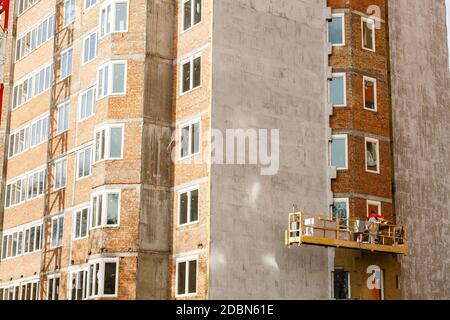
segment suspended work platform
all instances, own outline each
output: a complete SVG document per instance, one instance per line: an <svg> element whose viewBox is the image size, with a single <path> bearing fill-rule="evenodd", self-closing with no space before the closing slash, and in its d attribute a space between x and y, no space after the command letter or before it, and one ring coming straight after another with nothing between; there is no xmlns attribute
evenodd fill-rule
<svg viewBox="0 0 450 320"><path fill-rule="evenodd" d="M406 238L406 229L402 226L385 223L370 222L359 219L348 219L302 213L291 213L289 216L289 227L285 234L285 244L290 247L294 245L312 245L329 247L344 248L374 252L381 252L386 253L407 255Z"/></svg>

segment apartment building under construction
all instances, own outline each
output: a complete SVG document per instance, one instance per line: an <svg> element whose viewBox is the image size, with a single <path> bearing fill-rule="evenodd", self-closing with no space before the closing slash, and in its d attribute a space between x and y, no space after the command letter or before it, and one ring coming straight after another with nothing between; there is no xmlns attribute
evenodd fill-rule
<svg viewBox="0 0 450 320"><path fill-rule="evenodd" d="M449 237L450 193L448 136L450 131L448 52L444 0L278 0L274 1L220 0L1 0L0 71L0 170L2 178L0 204L0 300L165 299L363 299L450 298ZM375 239L354 236L356 221L365 221L369 215L383 216L389 222ZM238 154L242 141L246 155ZM262 159L262 147L270 157Z"/></svg>

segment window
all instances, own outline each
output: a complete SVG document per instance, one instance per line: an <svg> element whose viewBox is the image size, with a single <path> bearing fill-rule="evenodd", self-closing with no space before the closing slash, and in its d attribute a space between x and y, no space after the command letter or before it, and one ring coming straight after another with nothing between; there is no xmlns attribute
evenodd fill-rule
<svg viewBox="0 0 450 320"><path fill-rule="evenodd" d="M88 10L90 8L96 4L97 2L97 0L84 0L84 11Z"/></svg>
<svg viewBox="0 0 450 320"><path fill-rule="evenodd" d="M381 202L377 201L375 201L367 200L367 216L374 214L381 215Z"/></svg>
<svg viewBox="0 0 450 320"><path fill-rule="evenodd" d="M80 179L91 175L92 171L92 147L88 147L78 152L77 157L77 179Z"/></svg>
<svg viewBox="0 0 450 320"><path fill-rule="evenodd" d="M102 66L98 69L97 76L97 100L110 95L124 95L126 92L126 79L127 75L126 73L127 65L127 61L112 61Z"/></svg>
<svg viewBox="0 0 450 320"><path fill-rule="evenodd" d="M46 116L36 121L32 122L31 127L31 145L32 147L37 145L47 140L48 136L48 126L49 118L47 114Z"/></svg>
<svg viewBox="0 0 450 320"><path fill-rule="evenodd" d="M95 262L89 262L88 281L88 297L113 297L117 295L118 281L118 259L103 259Z"/></svg>
<svg viewBox="0 0 450 320"><path fill-rule="evenodd" d="M369 50L371 51L375 51L375 22L371 19L366 18L362 17L361 24L362 22L362 45L363 49Z"/></svg>
<svg viewBox="0 0 450 320"><path fill-rule="evenodd" d="M108 34L118 32L128 32L128 1L122 1L118 0L112 1L107 1L100 9L100 39Z"/></svg>
<svg viewBox="0 0 450 320"><path fill-rule="evenodd" d="M330 87L330 100L333 106L336 107L341 107L346 106L346 75L342 73L334 73L332 76L329 87Z"/></svg>
<svg viewBox="0 0 450 320"><path fill-rule="evenodd" d="M183 25L183 31L185 31L196 25L200 23L202 18L202 4L201 0L184 0L183 3L182 7L183 13L182 11Z"/></svg>
<svg viewBox="0 0 450 320"><path fill-rule="evenodd" d="M29 127L27 127L20 129L10 134L9 147L9 157L19 154L25 151L29 146Z"/></svg>
<svg viewBox="0 0 450 320"><path fill-rule="evenodd" d="M70 300L83 300L87 299L87 285L88 273L88 269L84 269L86 270L80 270L74 271L70 273L70 280L69 284Z"/></svg>
<svg viewBox="0 0 450 320"><path fill-rule="evenodd" d="M178 199L179 223L178 221L179 226L190 224L198 222L198 197L199 193L198 186L190 190L184 191L179 192Z"/></svg>
<svg viewBox="0 0 450 320"><path fill-rule="evenodd" d="M32 173L28 175L28 187L27 200L30 200L35 199L40 196L44 195L45 191L46 181L46 170L45 168Z"/></svg>
<svg viewBox="0 0 450 320"><path fill-rule="evenodd" d="M24 241L24 253L31 253L36 252L42 249L43 233L43 225L41 222L40 224L25 228L24 233L25 236Z"/></svg>
<svg viewBox="0 0 450 320"><path fill-rule="evenodd" d="M69 101L58 105L57 109L58 113L57 124L57 134L60 134L68 130L69 128L70 105L70 102Z"/></svg>
<svg viewBox="0 0 450 320"><path fill-rule="evenodd" d="M7 183L6 190L5 200L5 204L6 208L21 204L22 203L26 200L26 187L27 177L20 177L22 178L18 178L11 182Z"/></svg>
<svg viewBox="0 0 450 320"><path fill-rule="evenodd" d="M377 265L374 269L372 265L368 271L371 273L370 278L371 281L369 283L372 287L372 300L384 300L384 270L379 268Z"/></svg>
<svg viewBox="0 0 450 320"><path fill-rule="evenodd" d="M197 288L197 263L198 257L190 257L177 260L176 269L176 277L177 281L176 288L176 294L178 297L182 296L195 295Z"/></svg>
<svg viewBox="0 0 450 320"><path fill-rule="evenodd" d="M8 232L3 235L2 248L2 257L1 255L2 260L4 260L10 258L14 258L14 257L22 255L23 243L23 232L21 229L20 231L12 232Z"/></svg>
<svg viewBox="0 0 450 320"><path fill-rule="evenodd" d="M52 218L51 231L51 248L54 248L62 246L63 240L64 220L64 215L59 215L61 216L54 217Z"/></svg>
<svg viewBox="0 0 450 320"><path fill-rule="evenodd" d="M197 54L181 63L181 94L186 93L200 86L201 84L201 55Z"/></svg>
<svg viewBox="0 0 450 320"><path fill-rule="evenodd" d="M363 83L364 89L363 93L364 97L364 109L366 109L372 111L377 111L377 83L376 79L371 78L367 77L363 77Z"/></svg>
<svg viewBox="0 0 450 320"><path fill-rule="evenodd" d="M76 240L81 239L86 237L88 233L88 225L89 207L78 210L76 212L75 210L74 221L74 233L73 238Z"/></svg>
<svg viewBox="0 0 450 320"><path fill-rule="evenodd" d="M80 105L79 112L79 120L82 121L92 116L95 112L95 105L96 101L95 96L95 86L93 86L88 89L80 94L80 98L79 105Z"/></svg>
<svg viewBox="0 0 450 320"><path fill-rule="evenodd" d="M108 160L123 159L123 132L124 128L123 125L108 125L96 130L94 134L95 148L95 155L94 162L98 162L104 160Z"/></svg>
<svg viewBox="0 0 450 320"><path fill-rule="evenodd" d="M343 199L336 198L338 199L334 199L334 202L332 208L332 215L334 219L343 219L345 220L340 220L340 226L343 230L348 228L348 224L349 212L348 213L349 207L349 199L347 198L341 198Z"/></svg>
<svg viewBox="0 0 450 320"><path fill-rule="evenodd" d="M83 52L82 63L85 64L96 58L97 54L97 31L96 31L84 38L83 45Z"/></svg>
<svg viewBox="0 0 450 320"><path fill-rule="evenodd" d="M52 276L48 276L47 293L47 300L59 300L60 279L60 275L54 275Z"/></svg>
<svg viewBox="0 0 450 320"><path fill-rule="evenodd" d="M334 272L333 273L333 283L334 299L341 300L350 299L350 274L342 268L335 268Z"/></svg>
<svg viewBox="0 0 450 320"><path fill-rule="evenodd" d="M181 149L180 154L181 158L185 158L199 153L200 149L200 120L195 120L195 121L181 126L180 135L180 143Z"/></svg>
<svg viewBox="0 0 450 320"><path fill-rule="evenodd" d="M75 20L75 0L65 0L64 3L64 22L63 26L66 27L70 24Z"/></svg>
<svg viewBox="0 0 450 320"><path fill-rule="evenodd" d="M20 300L20 285L11 285L9 286L0 288L0 300Z"/></svg>
<svg viewBox="0 0 450 320"><path fill-rule="evenodd" d="M334 46L341 46L345 45L345 21L344 14L333 14L331 19L328 23L328 41Z"/></svg>
<svg viewBox="0 0 450 320"><path fill-rule="evenodd" d="M63 188L66 186L67 174L67 158L63 158L56 161L55 160L55 164L54 189L55 191Z"/></svg>
<svg viewBox="0 0 450 320"><path fill-rule="evenodd" d="M40 0L19 0L17 6L17 14L19 15L26 11L27 10L31 7Z"/></svg>
<svg viewBox="0 0 450 320"><path fill-rule="evenodd" d="M379 160L379 144L378 140L369 138L365 138L366 158L366 171L369 172L376 173L380 173Z"/></svg>
<svg viewBox="0 0 450 320"><path fill-rule="evenodd" d="M72 74L72 66L73 54L73 50L72 48L63 52L61 56L61 74L60 76L61 80L62 80L66 78Z"/></svg>
<svg viewBox="0 0 450 320"><path fill-rule="evenodd" d="M17 37L16 46L16 61L20 60L38 48L46 42L53 37L55 25L54 14L53 14L40 23L34 28L27 32L23 35Z"/></svg>
<svg viewBox="0 0 450 320"><path fill-rule="evenodd" d="M348 169L348 156L347 158L348 150L348 139L347 135L333 135L331 145L331 165L336 167L339 170L344 170Z"/></svg>
<svg viewBox="0 0 450 320"><path fill-rule="evenodd" d="M25 79L19 81L14 85L13 92L12 108L15 109L30 101L33 97L38 95L47 90L51 87L53 79L53 63L42 68L37 71L33 72Z"/></svg>
<svg viewBox="0 0 450 320"><path fill-rule="evenodd" d="M39 280L31 280L33 281L23 282L18 285L14 286L14 291L15 291L14 295L14 300L39 300ZM11 294L11 289L10 292Z"/></svg>
<svg viewBox="0 0 450 320"><path fill-rule="evenodd" d="M93 194L92 198L91 217L91 228L108 227L114 227L119 225L120 207L120 190L109 190Z"/></svg>

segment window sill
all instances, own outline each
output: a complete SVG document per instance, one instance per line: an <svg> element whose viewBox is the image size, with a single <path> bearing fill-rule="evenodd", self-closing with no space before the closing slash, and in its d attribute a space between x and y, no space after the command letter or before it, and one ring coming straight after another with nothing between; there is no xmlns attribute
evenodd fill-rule
<svg viewBox="0 0 450 320"><path fill-rule="evenodd" d="M194 226L199 224L199 220L193 222L191 222L184 224L178 224L177 229L184 229L188 227Z"/></svg>

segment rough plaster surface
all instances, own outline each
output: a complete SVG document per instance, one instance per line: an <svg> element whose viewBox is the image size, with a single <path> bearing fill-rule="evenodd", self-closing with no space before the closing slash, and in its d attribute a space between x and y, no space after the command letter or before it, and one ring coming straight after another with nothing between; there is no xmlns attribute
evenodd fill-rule
<svg viewBox="0 0 450 320"><path fill-rule="evenodd" d="M396 209L401 222L407 225L409 244L409 255L402 259L402 286L405 299L450 299L450 161L450 113L448 60L446 34L446 24L444 0L397 0L389 1L392 74L394 152L396 195Z"/></svg>
<svg viewBox="0 0 450 320"><path fill-rule="evenodd" d="M326 45L325 15L326 1L270 0L215 0L214 4L213 35L213 69L212 128L223 130L230 128L269 128L280 129L280 170L276 176L261 176L259 167L250 165L213 165L211 171L211 258L209 299L245 298L280 299L329 298L330 283L329 262L333 255L328 256L328 249L316 247L288 248L284 246L283 241L289 213L293 204L297 204L297 210L327 213L327 147L326 128L328 121L325 104L326 90Z"/></svg>

